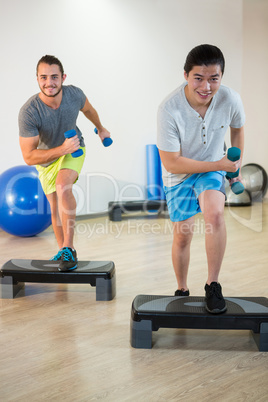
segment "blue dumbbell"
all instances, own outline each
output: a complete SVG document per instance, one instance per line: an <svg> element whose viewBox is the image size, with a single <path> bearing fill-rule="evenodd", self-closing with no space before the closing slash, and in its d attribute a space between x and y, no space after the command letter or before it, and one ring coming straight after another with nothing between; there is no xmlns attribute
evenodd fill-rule
<svg viewBox="0 0 268 402"><path fill-rule="evenodd" d="M230 149L229 147L227 154L227 158L232 161L236 161L240 159L241 154L241 150L239 148L235 147L231 147ZM244 187L242 183L238 181L236 182L234 182L231 186L232 191L236 194L238 194L243 193L244 189ZM231 179L239 176L239 169L235 172L227 172L226 177L227 179Z"/></svg>
<svg viewBox="0 0 268 402"><path fill-rule="evenodd" d="M71 138L76 135L76 132L73 128L72 130L66 131L64 134L65 138ZM72 156L72 157L76 158L82 155L83 155L83 151L81 148L71 154Z"/></svg>
<svg viewBox="0 0 268 402"><path fill-rule="evenodd" d="M106 147L110 146L113 142L113 141L110 137L106 137L102 142L103 146ZM95 127L94 131L97 135L98 133L98 131L96 127Z"/></svg>

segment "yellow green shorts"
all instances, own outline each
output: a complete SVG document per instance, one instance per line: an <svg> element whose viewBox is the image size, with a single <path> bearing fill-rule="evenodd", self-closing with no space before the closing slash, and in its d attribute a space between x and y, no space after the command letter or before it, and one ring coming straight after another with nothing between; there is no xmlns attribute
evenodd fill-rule
<svg viewBox="0 0 268 402"><path fill-rule="evenodd" d="M83 155L79 157L73 158L70 153L59 158L47 167L39 166L41 165L36 165L36 168L39 173L39 179L45 194L50 194L56 191L56 180L58 173L61 169L70 169L76 171L79 175L81 171L84 161L86 152L85 151L85 147L80 147L83 151Z"/></svg>

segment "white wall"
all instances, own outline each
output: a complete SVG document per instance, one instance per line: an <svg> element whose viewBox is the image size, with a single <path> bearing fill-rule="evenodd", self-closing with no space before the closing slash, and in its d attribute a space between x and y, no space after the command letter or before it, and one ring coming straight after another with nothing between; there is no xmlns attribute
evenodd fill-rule
<svg viewBox="0 0 268 402"><path fill-rule="evenodd" d="M244 42L243 49L243 55L242 96L246 113L246 148L244 163L257 163L264 167L268 173L268 131L267 126L268 102L268 81L266 78L266 72L268 64L268 0L244 0L243 17L243 38Z"/></svg>
<svg viewBox="0 0 268 402"><path fill-rule="evenodd" d="M24 163L19 148L17 118L18 112L23 103L38 90L35 75L35 66L40 57L46 54L54 54L62 61L67 75L66 83L80 86L98 111L103 123L111 132L115 144L105 150L93 132L93 126L82 114L77 122L84 135L87 147L87 156L81 178L78 182L77 192L80 200L78 214L101 212L107 208L107 203L116 197L145 198L146 174L145 145L156 142L156 116L158 105L166 95L183 82L183 67L186 55L191 48L202 43L210 43L221 47L226 59L226 71L223 82L241 93L242 86L242 67L249 62L250 53L243 53L243 0L46 0L0 0L0 19L2 96L0 102L2 133L0 138L1 146L0 172L12 166ZM264 127L264 116L259 117L259 127ZM244 102L252 95L243 90ZM251 83L255 78L255 69L251 73ZM254 162L255 154L251 149L250 156ZM253 6L256 0L245 0ZM263 156L265 152L260 144L260 152ZM263 131L259 129L261 144ZM248 24L247 29L256 29Z"/></svg>

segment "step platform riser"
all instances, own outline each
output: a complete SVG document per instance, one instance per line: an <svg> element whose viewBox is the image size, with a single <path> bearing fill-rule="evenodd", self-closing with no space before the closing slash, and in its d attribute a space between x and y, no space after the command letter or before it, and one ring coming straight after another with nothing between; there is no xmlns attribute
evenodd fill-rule
<svg viewBox="0 0 268 402"><path fill-rule="evenodd" d="M236 298L236 297L225 298L227 306L227 312L217 315L208 313L205 308L205 299L201 297L184 297L168 296L138 295L134 300L132 304L130 327L130 341L133 348L143 348L147 349L152 348L152 333L160 328L182 328L197 329L238 330L251 330L255 341L260 351L268 351L268 299L264 297L257 298L251 297Z"/></svg>
<svg viewBox="0 0 268 402"><path fill-rule="evenodd" d="M160 214L160 213L165 212L167 213L167 205L165 200L141 200L137 201L125 201L127 202L117 201L109 202L108 208L109 212L109 219L112 221L122 221L122 214L130 215L134 212L138 211L148 213L149 211Z"/></svg>
<svg viewBox="0 0 268 402"><path fill-rule="evenodd" d="M24 288L26 282L41 283L53 283L76 284L89 284L96 288L96 301L108 301L113 299L116 294L116 282L115 267L113 261L79 261L77 269L65 272L58 271L59 262L43 260L34 260L14 259L5 263L0 270L0 298L4 298L13 299Z"/></svg>

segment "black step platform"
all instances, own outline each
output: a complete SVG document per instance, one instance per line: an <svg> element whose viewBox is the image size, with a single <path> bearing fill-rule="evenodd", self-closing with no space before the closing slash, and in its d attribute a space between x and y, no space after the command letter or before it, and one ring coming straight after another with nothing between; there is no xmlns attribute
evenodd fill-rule
<svg viewBox="0 0 268 402"><path fill-rule="evenodd" d="M167 211L167 205L165 200L139 200L137 201L129 201L125 202L121 201L114 202L109 202L108 206L109 214L109 219L112 221L122 221L122 213L128 214L134 211L144 211L142 212L155 211L159 214L159 213Z"/></svg>
<svg viewBox="0 0 268 402"><path fill-rule="evenodd" d="M106 301L111 300L115 297L116 291L116 284L115 267L113 261L79 261L77 269L71 271L63 272L58 271L59 262L55 261L40 260L12 259L5 263L0 270L0 298L14 298L19 291L24 288L24 283L27 282L78 284L89 284L96 287L96 301Z"/></svg>
<svg viewBox="0 0 268 402"><path fill-rule="evenodd" d="M133 301L131 315L131 345L135 348L143 348L147 349L152 348L152 331L156 331L160 328L182 328L236 330L251 330L255 341L260 351L268 351L268 298L262 297L225 297L227 307L227 311L222 314L214 315L207 312L205 308L205 301L204 297L187 297L144 295L138 295Z"/></svg>

